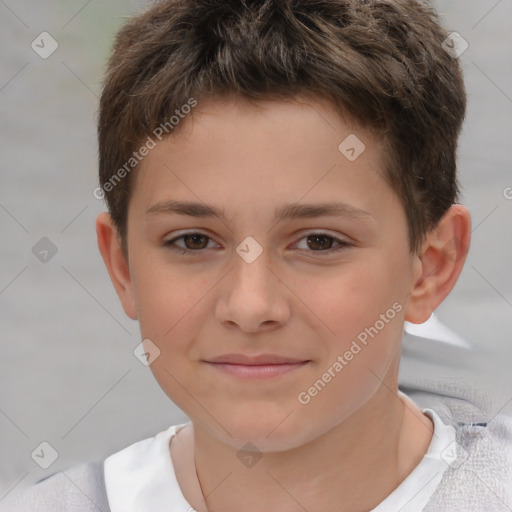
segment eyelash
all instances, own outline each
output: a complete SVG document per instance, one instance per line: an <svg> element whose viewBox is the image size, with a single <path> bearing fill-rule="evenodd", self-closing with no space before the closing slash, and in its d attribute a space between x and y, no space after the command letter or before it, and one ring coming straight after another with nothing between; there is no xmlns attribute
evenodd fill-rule
<svg viewBox="0 0 512 512"><path fill-rule="evenodd" d="M305 238L316 236L322 236L331 239L339 244L338 246L324 250L301 250L310 253L319 254L320 256L332 254L349 247L351 244L341 239L326 233L316 232L312 232L302 237L299 242ZM198 235L204 236L209 240L213 240L208 235L198 232L189 232L167 241L164 241L163 245L167 248L177 253L195 256L207 249L184 249L175 245L175 241L182 239L187 236Z"/></svg>

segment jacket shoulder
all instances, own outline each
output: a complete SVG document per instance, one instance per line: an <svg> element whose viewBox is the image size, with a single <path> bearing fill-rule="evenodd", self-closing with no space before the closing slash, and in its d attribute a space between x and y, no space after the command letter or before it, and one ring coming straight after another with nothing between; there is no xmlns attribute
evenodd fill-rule
<svg viewBox="0 0 512 512"><path fill-rule="evenodd" d="M103 468L103 461L93 461L69 468L49 476L18 492L12 491L0 502L0 511L5 512L105 512L110 512L106 492Z"/></svg>
<svg viewBox="0 0 512 512"><path fill-rule="evenodd" d="M496 415L486 422L470 423L458 422L455 426L457 440L445 449L446 453L450 453L454 456L446 460L448 467L431 499L423 512L466 512L470 510L476 512L510 512L512 505L512 417Z"/></svg>

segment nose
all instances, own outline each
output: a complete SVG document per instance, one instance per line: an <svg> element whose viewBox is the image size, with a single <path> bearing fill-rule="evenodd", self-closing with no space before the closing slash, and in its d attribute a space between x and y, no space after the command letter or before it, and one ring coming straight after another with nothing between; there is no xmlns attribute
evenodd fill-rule
<svg viewBox="0 0 512 512"><path fill-rule="evenodd" d="M272 267L269 251L264 250L254 261L246 260L235 252L233 256L233 267L221 285L215 309L216 320L225 327L232 329L237 328L247 333L255 333L275 329L282 325L288 320L290 313L290 291L285 285L278 274Z"/></svg>

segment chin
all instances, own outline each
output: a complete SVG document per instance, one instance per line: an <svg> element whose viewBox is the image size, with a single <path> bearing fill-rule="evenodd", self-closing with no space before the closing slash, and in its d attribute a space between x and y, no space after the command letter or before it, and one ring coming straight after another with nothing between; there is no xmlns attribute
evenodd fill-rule
<svg viewBox="0 0 512 512"><path fill-rule="evenodd" d="M223 425L232 437L227 434L222 428L212 425L217 435L221 436L222 441L237 449L242 449L249 443L254 444L261 453L268 452L284 451L296 448L315 439L314 428L310 418L301 418L297 415L297 411L282 413L287 409L281 408L273 414L268 411L260 413L246 414L241 411L235 415L232 414L228 421L223 422Z"/></svg>

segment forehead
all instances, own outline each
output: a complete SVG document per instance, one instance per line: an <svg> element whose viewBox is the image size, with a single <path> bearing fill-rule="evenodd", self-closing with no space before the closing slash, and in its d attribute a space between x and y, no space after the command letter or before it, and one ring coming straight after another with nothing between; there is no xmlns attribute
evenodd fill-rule
<svg viewBox="0 0 512 512"><path fill-rule="evenodd" d="M374 202L375 194L387 186L383 181L382 146L377 138L347 117L341 117L327 100L305 98L278 101L270 100L254 102L231 97L201 101L191 114L183 119L179 130L157 143L141 163L137 172L132 196L147 213L174 209L168 203L183 200L194 201L197 214L198 203L210 202L208 215L221 217L230 206L240 202L248 208L272 207L273 218L290 216L290 203L304 202L313 203L317 200L349 204L344 213L355 214L356 210L367 211L366 206ZM285 203L289 206L287 211L282 210ZM360 197L353 196L357 188Z"/></svg>
<svg viewBox="0 0 512 512"><path fill-rule="evenodd" d="M340 123L351 132L365 132L370 130L344 110L339 108L331 101L322 97L304 93L293 97L260 99L247 98L236 94L227 94L222 96L199 99L197 106L184 119L180 124L178 132L188 132L197 131L198 127L206 129L213 124L219 129L225 129L228 125L248 123L265 120L277 129L285 126L291 122L308 123L314 131L321 130L340 131ZM173 140L172 133L169 139Z"/></svg>

